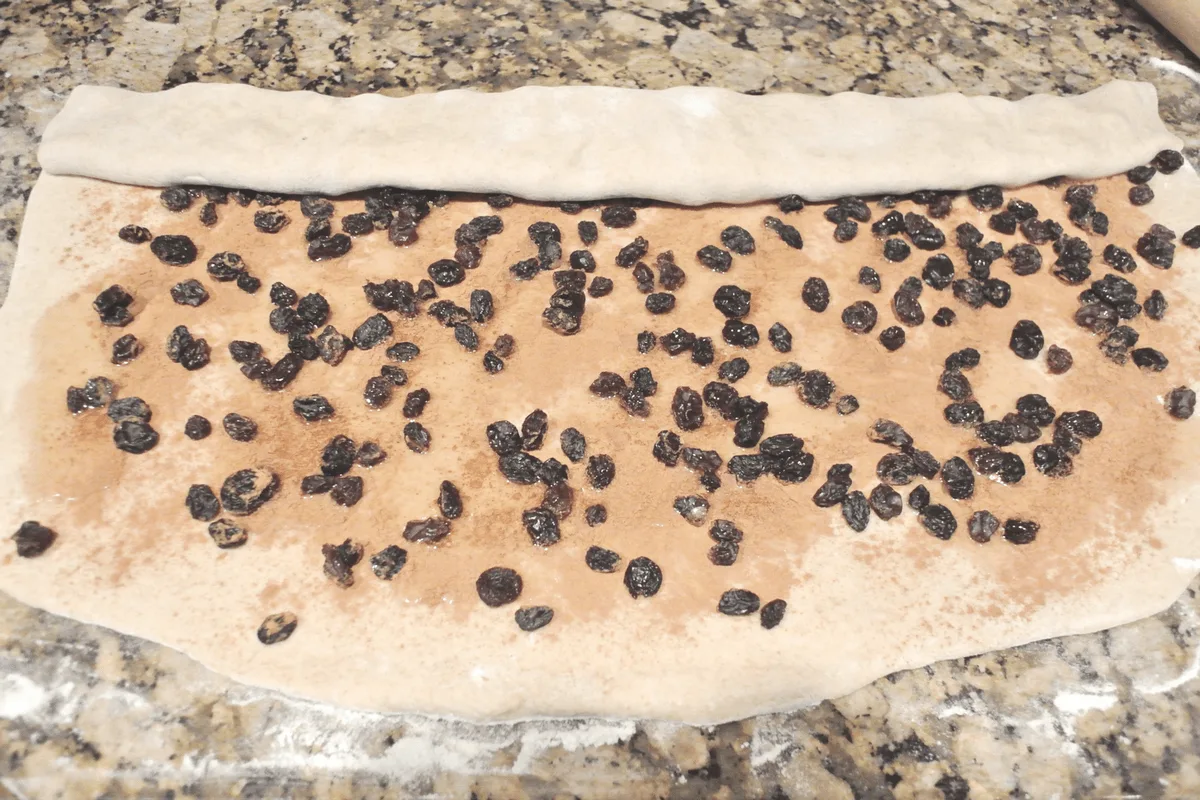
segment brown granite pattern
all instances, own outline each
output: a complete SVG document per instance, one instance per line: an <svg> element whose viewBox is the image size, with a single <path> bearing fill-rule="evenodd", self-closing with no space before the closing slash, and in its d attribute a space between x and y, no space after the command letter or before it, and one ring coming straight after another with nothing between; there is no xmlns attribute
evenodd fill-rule
<svg viewBox="0 0 1200 800"><path fill-rule="evenodd" d="M0 798L165 796L334 797L838 798L1119 796L1182 797L1200 794L1200 603L1194 587L1171 611L1133 625L893 675L842 699L807 710L705 729L626 722L534 723L493 727L337 711L237 686L164 648L46 615L0 597ZM155 0L133 4L17 3L0 15L0 266L0 297L8 282L25 198L36 176L37 137L73 85L88 82L151 90L186 81L244 81L265 87L345 94L375 90L398 94L462 86L509 88L529 83L599 83L656 88L685 84L717 85L745 91L864 91L906 96L954 89L1016 98L1037 91L1082 92L1115 77L1149 79L1159 88L1163 118L1187 141L1194 162L1200 141L1200 91L1188 78L1147 63L1153 57L1200 69L1200 63L1132 5L1108 0L1033 5L1007 0L883 4L820 0L775 4L751 0L647 0L632 2L381 4L361 2Z"/></svg>

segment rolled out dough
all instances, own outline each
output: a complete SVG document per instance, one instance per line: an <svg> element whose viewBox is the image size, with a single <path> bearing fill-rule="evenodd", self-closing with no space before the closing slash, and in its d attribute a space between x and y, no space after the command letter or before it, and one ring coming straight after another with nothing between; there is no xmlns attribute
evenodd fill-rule
<svg viewBox="0 0 1200 800"><path fill-rule="evenodd" d="M795 193L812 200L937 188L963 189L986 184L1021 185L1055 174L1088 179L1117 173L1179 143L1158 118L1155 88L1147 83L1116 81L1075 98L1035 95L1016 101L952 93L907 100L843 92L829 97L784 93L753 97L722 89L683 87L659 91L598 87L528 87L494 94L457 90L395 98L378 95L332 98L308 92L276 92L239 85L189 84L150 94L90 86L78 87L45 132L38 159L47 171L146 186L193 184L247 187L262 191L337 194L377 186L435 187L446 191L503 192L538 201L640 197L687 205L755 202Z"/></svg>
<svg viewBox="0 0 1200 800"><path fill-rule="evenodd" d="M409 365L412 385L433 385L429 425L436 445L426 457L411 456L398 440L398 399L383 418L361 409L362 373L307 367L293 391L270 397L246 383L222 351L231 337L254 335L277 357L263 299L210 283L203 262L213 252L243 241L251 268L269 282L330 294L335 324L345 333L371 313L358 288L365 279L424 277L425 266L451 249L453 227L490 209L480 201L433 211L412 250L396 250L381 233L358 241L346 259L314 265L303 257L302 217L276 237L255 234L233 203L211 232L161 208L155 191L108 183L111 179L155 185L190 180L326 193L375 183L502 189L538 197L639 194L692 203L795 193L832 195L1121 172L1174 143L1155 116L1148 86L1116 83L1079 99L1030 98L1017 104L956 96L911 100L742 97L707 91L524 90L497 97L462 92L405 100L276 95L242 87L184 86L156 96L80 88L50 128L42 152L45 169L30 199L8 302L0 309L0 532L38 518L60 533L44 557L20 560L7 548L0 557L0 588L26 603L177 647L214 669L246 682L356 708L420 712L483 720L565 716L644 717L704 724L781 710L843 694L890 672L1054 636L1094 631L1156 613L1173 601L1198 571L1196 451L1200 421L1171 421L1153 398L1170 385L1195 384L1198 254L1180 247L1169 273L1141 265L1139 287L1165 286L1172 306L1164 323L1139 323L1149 344L1171 333L1170 371L1154 377L1104 362L1064 314L1075 302L1045 270L1016 279L1009 308L974 311L926 288L928 314L939 304L954 306L960 324L939 330L929 323L909 330L909 345L888 356L872 336L853 338L834 315L849 300L867 296L842 264L817 207L787 217L802 228L807 247L790 252L760 226L772 206L642 209L633 229L602 231L594 252L619 288L608 299L589 300L584 330L574 341L543 331L536 315L550 292L548 274L517 286L506 266L528 256L525 225L553 211L564 231L564 251L579 248L570 217L553 210L518 203L466 284L440 291L462 303L476 284L497 291L497 320L486 336L511 329L519 349L495 381L466 358L444 329L406 328L424 354ZM722 345L708 296L722 282L753 287L756 310L751 318L763 332L777 318L793 328L796 351L772 354L764 339L739 390L770 400L767 434L792 431L808 437L818 465L808 482L790 488L766 478L745 489L723 472L710 520L730 516L747 530L743 556L727 574L705 561L708 537L669 510L670 497L697 491L695 473L656 469L647 452L656 430L672 426L667 408L673 388L716 377L658 351L645 358L662 385L643 424L626 420L613 403L587 396L586 380L632 353L634 332L648 326L663 334L680 319L650 320L626 271L613 269L616 248L644 232L654 254L671 247L689 275L679 297L708 315L683 320L718 341L718 362L738 353ZM874 418L905 409L901 422L941 458L974 445L969 433L947 432L933 388L941 360L953 348L977 343L985 362L971 376L990 419L1010 408L1017 395L1040 390L1061 410L1091 407L1105 420L1105 434L1086 445L1075 475L1053 486L1030 468L1030 477L1006 494L980 477L981 494L1046 522L1037 542L976 544L967 537L965 507L955 506L960 530L949 543L931 538L907 511L854 534L834 510L816 509L810 501L829 464L847 457L856 463L856 487L868 492L882 452L861 433ZM479 447L480 428L545 408L552 426L542 456L561 456L557 432L577 423L589 438L589 451L617 454L618 480L603 494L581 491L562 542L544 551L531 547L516 516L487 513L481 498L507 490L494 475L493 459L472 467L455 454ZM288 463L291 442L343 432L379 440L392 455L369 475L361 506L315 518L272 516L299 505L298 480L313 464ZM231 466L267 462L284 476L284 497L249 519L251 543L236 551L219 551L181 507L185 488L196 481L217 484ZM100 372L114 378L122 393L146 397L163 440L150 454L128 456L112 451L101 412L75 420L55 407L67 387ZM147 352L126 369L105 365L112 337L76 327L96 326L89 299L115 279L138 287L138 318L129 331L145 338ZM321 573L320 545L351 537L367 543L368 556L388 542L410 549L410 564L390 583L376 580L364 561L355 587L336 589ZM531 634L516 629L511 606L489 610L471 592L475 575L491 561L518 565L527 586L519 604L549 603L558 610L547 628ZM770 363L791 359L825 370L864 404L855 417L804 407L791 391L766 386ZM631 602L619 575L598 575L582 567L590 543L654 557L664 567L664 590L657 597ZM437 550L399 539L404 520L428 515L438 482L446 476L479 484L463 490L468 513ZM1026 314L1043 319L1048 341L1070 343L1077 367L1064 378L1049 379L1041 362L1019 362L996 333ZM1152 182L1157 198L1145 211L1180 232L1195 224L1200 178L1188 167ZM776 630L716 613L714 586L762 590L788 600L788 614ZM760 250L723 276L701 268L690 254L734 221L754 231ZM190 232L202 248L190 267L163 267L115 230L135 222L156 232ZM214 364L194 375L166 362L160 337L182 318L214 344ZM320 435L267 408L317 389L328 392L345 416ZM886 299L917 264L887 265L864 229L851 258L883 273L885 293L874 297L891 325ZM265 451L228 441L218 427L222 413L238 410L260 420ZM160 293L176 279L199 277L215 295L206 308L175 310ZM829 277L836 305L819 321L798 300L802 280L813 273ZM301 622L291 640L266 648L253 636L267 614L293 609ZM183 438L182 422L191 413L205 413L218 428L205 444ZM685 438L730 455L729 429L713 423ZM575 123L601 134L595 146L546 145ZM494 120L486 136L437 138L472 116ZM925 418L890 381L910 377L931 410ZM578 519L589 502L610 506L608 526L589 529ZM1044 216L1064 218L1058 191L1033 186ZM1148 221L1113 217L1113 237L1127 240ZM1073 526L1063 510L1072 486L1086 499ZM934 122L945 147L913 149ZM444 569L444 592L409 588ZM507 141L495 159L456 158ZM404 159L405 141L417 141L430 161ZM959 198L955 218L987 222ZM465 365L459 378L438 377L440 365ZM756 161L754 181L728 163ZM665 162L657 169L627 169L651 156ZM1115 211L1123 183L1101 193ZM747 125L747 113L790 123ZM382 355L352 353L347 365ZM630 134L628 122L658 121Z"/></svg>

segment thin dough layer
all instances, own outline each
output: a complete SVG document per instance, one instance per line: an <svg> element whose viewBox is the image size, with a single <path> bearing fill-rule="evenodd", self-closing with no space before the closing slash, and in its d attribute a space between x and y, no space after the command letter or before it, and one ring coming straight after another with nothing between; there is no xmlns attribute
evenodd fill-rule
<svg viewBox="0 0 1200 800"><path fill-rule="evenodd" d="M457 90L395 98L380 95L334 98L307 92L277 92L240 85L189 84L153 94L90 86L76 88L60 114L47 127L38 155L43 168L54 174L83 176L136 185L210 184L288 193L341 193L383 185L475 192L503 192L534 200L554 201L638 196L686 205L756 202L795 193L811 200L930 189L963 189L986 184L1018 186L1057 174L1087 179L1114 174L1149 160L1158 150L1180 146L1157 116L1156 92L1150 83L1116 81L1075 98L1035 95L1017 101L950 94L903 100L847 92L827 97L783 93L752 97L722 89L683 87L659 91L598 87L529 87L498 93Z"/></svg>

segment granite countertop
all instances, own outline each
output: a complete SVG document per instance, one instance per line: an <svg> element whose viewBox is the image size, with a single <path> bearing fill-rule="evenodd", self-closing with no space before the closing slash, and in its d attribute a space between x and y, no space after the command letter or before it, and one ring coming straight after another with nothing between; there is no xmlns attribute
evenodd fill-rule
<svg viewBox="0 0 1200 800"><path fill-rule="evenodd" d="M236 685L166 648L37 612L0 595L0 798L101 796L678 798L1105 797L1200 796L1200 585L1194 584L1180 601L1159 616L1103 633L1065 638L898 674L815 708L707 728L627 722L548 722L484 727L421 718L342 711ZM756 0L572 0L568 3L483 2L408 4L404 11L371 2L151 0L108 4L9 4L0 23L0 177L0 297L7 288L25 201L36 177L35 143L71 88L84 82L153 90L189 81L242 81L276 89L310 89L339 95L378 90L397 94L465 86L499 89L529 84L596 83L654 88L697 83L748 91L858 91L908 96L951 90L1016 98L1035 92L1081 93L1116 77L1154 82L1165 121L1186 140L1193 163L1200 145L1200 89L1186 74L1200 63L1131 3L1110 0L1035 5L1009 0L931 0L923 4L806 0L777 5Z"/></svg>

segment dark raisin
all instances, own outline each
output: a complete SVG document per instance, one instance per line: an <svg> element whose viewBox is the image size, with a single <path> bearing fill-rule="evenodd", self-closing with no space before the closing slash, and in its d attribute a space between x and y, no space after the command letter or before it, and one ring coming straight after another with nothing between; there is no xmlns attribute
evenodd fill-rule
<svg viewBox="0 0 1200 800"><path fill-rule="evenodd" d="M712 245L706 245L697 252L697 258L701 265L713 271L720 273L728 272L732 265L732 258L729 252Z"/></svg>
<svg viewBox="0 0 1200 800"><path fill-rule="evenodd" d="M810 277L804 283L801 294L801 299L810 310L820 313L826 310L830 302L830 294L828 286L824 280L818 277Z"/></svg>
<svg viewBox="0 0 1200 800"><path fill-rule="evenodd" d="M900 512L904 510L904 501L900 497L900 493L885 483L879 483L871 492L868 503L877 518L884 519L890 519L900 516Z"/></svg>
<svg viewBox="0 0 1200 800"><path fill-rule="evenodd" d="M651 371L648 367L641 367L631 372L629 378L630 384L636 388L645 396L654 396L657 392L658 384Z"/></svg>
<svg viewBox="0 0 1200 800"><path fill-rule="evenodd" d="M714 294L713 299L714 306L728 319L738 319L748 314L750 310L751 293L734 285L726 285L718 288Z"/></svg>
<svg viewBox="0 0 1200 800"><path fill-rule="evenodd" d="M476 582L476 592L485 605L492 607L498 607L517 601L523 589L523 582L519 574L511 569L503 567L492 567L481 573Z"/></svg>
<svg viewBox="0 0 1200 800"><path fill-rule="evenodd" d="M1040 528L1039 524L1033 521L1009 518L1004 524L1004 539L1013 544L1027 544L1034 541Z"/></svg>
<svg viewBox="0 0 1200 800"><path fill-rule="evenodd" d="M663 430L658 433L657 438L652 450L654 458L668 467L673 467L677 464L682 448L680 437L671 430Z"/></svg>
<svg viewBox="0 0 1200 800"><path fill-rule="evenodd" d="M836 389L835 383L821 370L810 370L802 375L798 392L802 400L808 405L815 408L824 408L828 406Z"/></svg>
<svg viewBox="0 0 1200 800"><path fill-rule="evenodd" d="M329 493L334 502L343 507L351 507L357 504L362 497L364 484L362 478L357 476L346 476L337 479L331 488Z"/></svg>
<svg viewBox="0 0 1200 800"><path fill-rule="evenodd" d="M727 319L722 329L722 338L728 344L739 347L750 348L757 345L759 341L759 335L757 327L751 323L747 323L737 319Z"/></svg>
<svg viewBox="0 0 1200 800"><path fill-rule="evenodd" d="M844 500L849 491L849 483L839 480L827 480L815 493L813 499L814 504L821 508L831 507L840 503Z"/></svg>
<svg viewBox="0 0 1200 800"><path fill-rule="evenodd" d="M1154 158L1150 164L1159 171L1165 174L1171 174L1175 172L1183 166L1184 160L1182 155L1179 151L1171 150L1161 150Z"/></svg>
<svg viewBox="0 0 1200 800"><path fill-rule="evenodd" d="M631 226L636 223L637 217L635 209L627 205L610 205L601 210L601 221L607 228L626 228Z"/></svg>
<svg viewBox="0 0 1200 800"><path fill-rule="evenodd" d="M413 453L424 453L428 451L431 443L431 437L429 431L417 422L413 421L406 424L403 429L403 436L405 443Z"/></svg>
<svg viewBox="0 0 1200 800"><path fill-rule="evenodd" d="M1000 527L1000 522L990 511L982 510L972 514L968 521L968 534L972 540L982 544L989 542Z"/></svg>
<svg viewBox="0 0 1200 800"><path fill-rule="evenodd" d="M344 256L351 249L352 241L349 236L341 233L318 238L311 240L306 251L310 261L318 262L330 260Z"/></svg>
<svg viewBox="0 0 1200 800"><path fill-rule="evenodd" d="M760 598L752 592L742 589L731 589L724 592L717 605L717 609L720 613L731 616L746 616L759 611L760 605Z"/></svg>
<svg viewBox="0 0 1200 800"><path fill-rule="evenodd" d="M955 402L945 407L943 416L950 424L962 427L972 427L983 419L983 409L976 401Z"/></svg>
<svg viewBox="0 0 1200 800"><path fill-rule="evenodd" d="M984 283L983 294L987 302L993 306L999 308L1006 307L1010 300L1012 292L1011 285L1002 279L994 278L990 278Z"/></svg>
<svg viewBox="0 0 1200 800"><path fill-rule="evenodd" d="M244 442L250 442L256 438L258 431L258 425L247 417L234 413L230 413L223 418L222 423L224 429L228 436L235 441Z"/></svg>
<svg viewBox="0 0 1200 800"><path fill-rule="evenodd" d="M372 349L393 336L393 327L390 321L381 312L370 317L355 329L351 339L359 349Z"/></svg>
<svg viewBox="0 0 1200 800"><path fill-rule="evenodd" d="M1024 463L1019 455L991 447L985 448L973 448L968 451L968 456L975 469L981 474L995 479L1005 484L1015 484L1020 482L1026 473Z"/></svg>
<svg viewBox="0 0 1200 800"><path fill-rule="evenodd" d="M151 240L152 238L151 232L145 227L134 225L126 225L121 228L118 233L118 237L125 242L133 244L142 244Z"/></svg>
<svg viewBox="0 0 1200 800"><path fill-rule="evenodd" d="M1128 360L1129 352L1136 344L1140 336L1137 331L1127 326L1121 325L1112 330L1099 345L1101 352L1108 358L1118 364L1124 364Z"/></svg>
<svg viewBox="0 0 1200 800"><path fill-rule="evenodd" d="M782 197L777 202L779 210L783 213L792 213L802 210L805 206L805 201L798 195L793 194Z"/></svg>
<svg viewBox="0 0 1200 800"><path fill-rule="evenodd" d="M582 242L586 245L591 246L598 238L598 229L595 221L585 220L581 220L577 225L578 234Z"/></svg>
<svg viewBox="0 0 1200 800"><path fill-rule="evenodd" d="M721 232L720 237L723 245L735 254L746 256L755 252L755 242L753 236L744 228L735 225L727 227Z"/></svg>
<svg viewBox="0 0 1200 800"><path fill-rule="evenodd" d="M1181 244L1192 249L1196 249L1200 248L1200 225L1196 225L1185 232L1180 239Z"/></svg>
<svg viewBox="0 0 1200 800"><path fill-rule="evenodd" d="M664 293L652 293L647 296L645 302L645 308L652 314L659 315L667 313L674 309L675 305L675 297L673 294L662 292Z"/></svg>
<svg viewBox="0 0 1200 800"><path fill-rule="evenodd" d="M365 468L372 468L384 462L387 458L387 454L377 443L371 442L365 442L360 446L356 456L355 463Z"/></svg>
<svg viewBox="0 0 1200 800"><path fill-rule="evenodd" d="M191 239L185 235L161 235L153 238L150 244L150 250L162 263L173 266L181 266L192 263L197 255L197 250Z"/></svg>
<svg viewBox="0 0 1200 800"><path fill-rule="evenodd" d="M993 210L1001 207L1004 201L1002 189L995 185L986 185L970 189L967 194L969 200L974 207L981 211Z"/></svg>
<svg viewBox="0 0 1200 800"><path fill-rule="evenodd" d="M904 216L899 211L891 211L871 225L872 234L878 237L883 238L904 232L905 228Z"/></svg>
<svg viewBox="0 0 1200 800"><path fill-rule="evenodd" d="M881 281L878 272L869 266L865 266L859 269L858 278L859 284L869 289L873 292L878 293L881 289Z"/></svg>
<svg viewBox="0 0 1200 800"><path fill-rule="evenodd" d="M888 240L884 243L883 250L883 255L885 259L891 262L901 262L907 259L911 253L911 247L901 239L893 238Z"/></svg>
<svg viewBox="0 0 1200 800"><path fill-rule="evenodd" d="M1018 357L1028 360L1036 358L1040 353L1044 345L1044 336L1039 326L1031 320L1020 320L1015 325L1010 336L1009 347Z"/></svg>
<svg viewBox="0 0 1200 800"><path fill-rule="evenodd" d="M772 367L768 372L767 377L767 381L769 385L778 387L783 386L795 385L799 382L803 375L803 371L799 364L792 362L785 362Z"/></svg>
<svg viewBox="0 0 1200 800"><path fill-rule="evenodd" d="M260 210L255 212L253 219L253 223L256 229L263 233L274 234L282 230L290 221L286 214L280 211L266 210Z"/></svg>
<svg viewBox="0 0 1200 800"><path fill-rule="evenodd" d="M1194 413L1196 402L1196 393L1187 386L1181 386L1171 389L1164 397L1164 405L1168 413L1176 419L1185 420L1190 418Z"/></svg>
<svg viewBox="0 0 1200 800"><path fill-rule="evenodd" d="M280 487L280 480L277 475L263 468L249 468L235 472L226 478L220 491L220 500L226 512L236 516L247 516L253 514L274 496Z"/></svg>
<svg viewBox="0 0 1200 800"><path fill-rule="evenodd" d="M875 326L878 314L874 305L868 301L858 301L842 310L841 319L844 326L851 331L858 334L865 334L870 332Z"/></svg>
<svg viewBox="0 0 1200 800"><path fill-rule="evenodd" d="M880 332L879 340L883 347L890 352L894 352L904 345L906 337L904 330L897 326L891 326Z"/></svg>
<svg viewBox="0 0 1200 800"><path fill-rule="evenodd" d="M535 508L524 511L522 515L522 523L533 544L540 547L548 547L560 541L560 529L558 520L554 514L543 508Z"/></svg>
<svg viewBox="0 0 1200 800"><path fill-rule="evenodd" d="M775 599L763 605L760 614L760 623L763 628L769 630L778 626L782 621L786 611L787 603L784 599Z"/></svg>
<svg viewBox="0 0 1200 800"><path fill-rule="evenodd" d="M1159 372L1165 369L1168 365L1168 359L1159 351L1152 348L1139 348L1133 350L1131 354L1133 362L1141 369L1152 372Z"/></svg>
<svg viewBox="0 0 1200 800"><path fill-rule="evenodd" d="M833 237L836 242L845 243L851 241L857 236L858 230L858 223L851 219L844 219L835 226Z"/></svg>
<svg viewBox="0 0 1200 800"><path fill-rule="evenodd" d="M1138 255L1154 266L1165 269L1170 268L1173 264L1174 251L1175 247L1174 243L1165 237L1156 236L1151 233L1145 233L1138 239L1135 249Z"/></svg>
<svg viewBox="0 0 1200 800"><path fill-rule="evenodd" d="M673 505L674 509L689 523L697 526L702 525L706 518L709 510L709 504L707 500L697 495L676 497Z"/></svg>
<svg viewBox="0 0 1200 800"><path fill-rule="evenodd" d="M957 521L951 511L943 505L937 504L928 504L919 512L919 520L929 533L935 537L944 540L950 539L957 528Z"/></svg>
<svg viewBox="0 0 1200 800"><path fill-rule="evenodd" d="M616 473L615 464L611 456L603 455L590 456L586 472L589 482L593 489L602 490L611 485Z"/></svg>
<svg viewBox="0 0 1200 800"><path fill-rule="evenodd" d="M803 238L797 229L790 225L784 223L776 217L768 216L764 218L764 226L770 230L774 231L785 244L794 249L803 249Z"/></svg>
<svg viewBox="0 0 1200 800"><path fill-rule="evenodd" d="M596 396L603 398L610 398L619 395L626 387L626 383L623 377L616 373L604 371L599 374L589 387L589 391Z"/></svg>
<svg viewBox="0 0 1200 800"><path fill-rule="evenodd" d="M678 387L675 391L671 406L672 413L678 427L686 431L695 430L702 426L704 421L703 403L701 395L688 387Z"/></svg>
<svg viewBox="0 0 1200 800"><path fill-rule="evenodd" d="M216 518L220 512L220 502L210 486L202 484L194 484L189 489L185 500L185 504L192 518L199 521L208 522Z"/></svg>
<svg viewBox="0 0 1200 800"><path fill-rule="evenodd" d="M1129 202L1134 206L1143 206L1148 204L1154 200L1154 192L1149 186L1143 185L1135 185L1129 189L1128 194Z"/></svg>
<svg viewBox="0 0 1200 800"><path fill-rule="evenodd" d="M184 433L190 439L197 441L207 438L211 433L212 428L210 422L204 417L198 415L194 415L189 417L184 426Z"/></svg>
<svg viewBox="0 0 1200 800"><path fill-rule="evenodd" d="M661 587L663 579L663 574L660 567L653 561L646 557L638 557L631 560L627 565L624 575L623 582L631 596L635 599L643 597L651 597L658 593Z"/></svg>
<svg viewBox="0 0 1200 800"><path fill-rule="evenodd" d="M718 369L718 375L723 381L735 382L739 380L747 374L749 370L749 363L745 358L737 357L728 361L722 363Z"/></svg>

